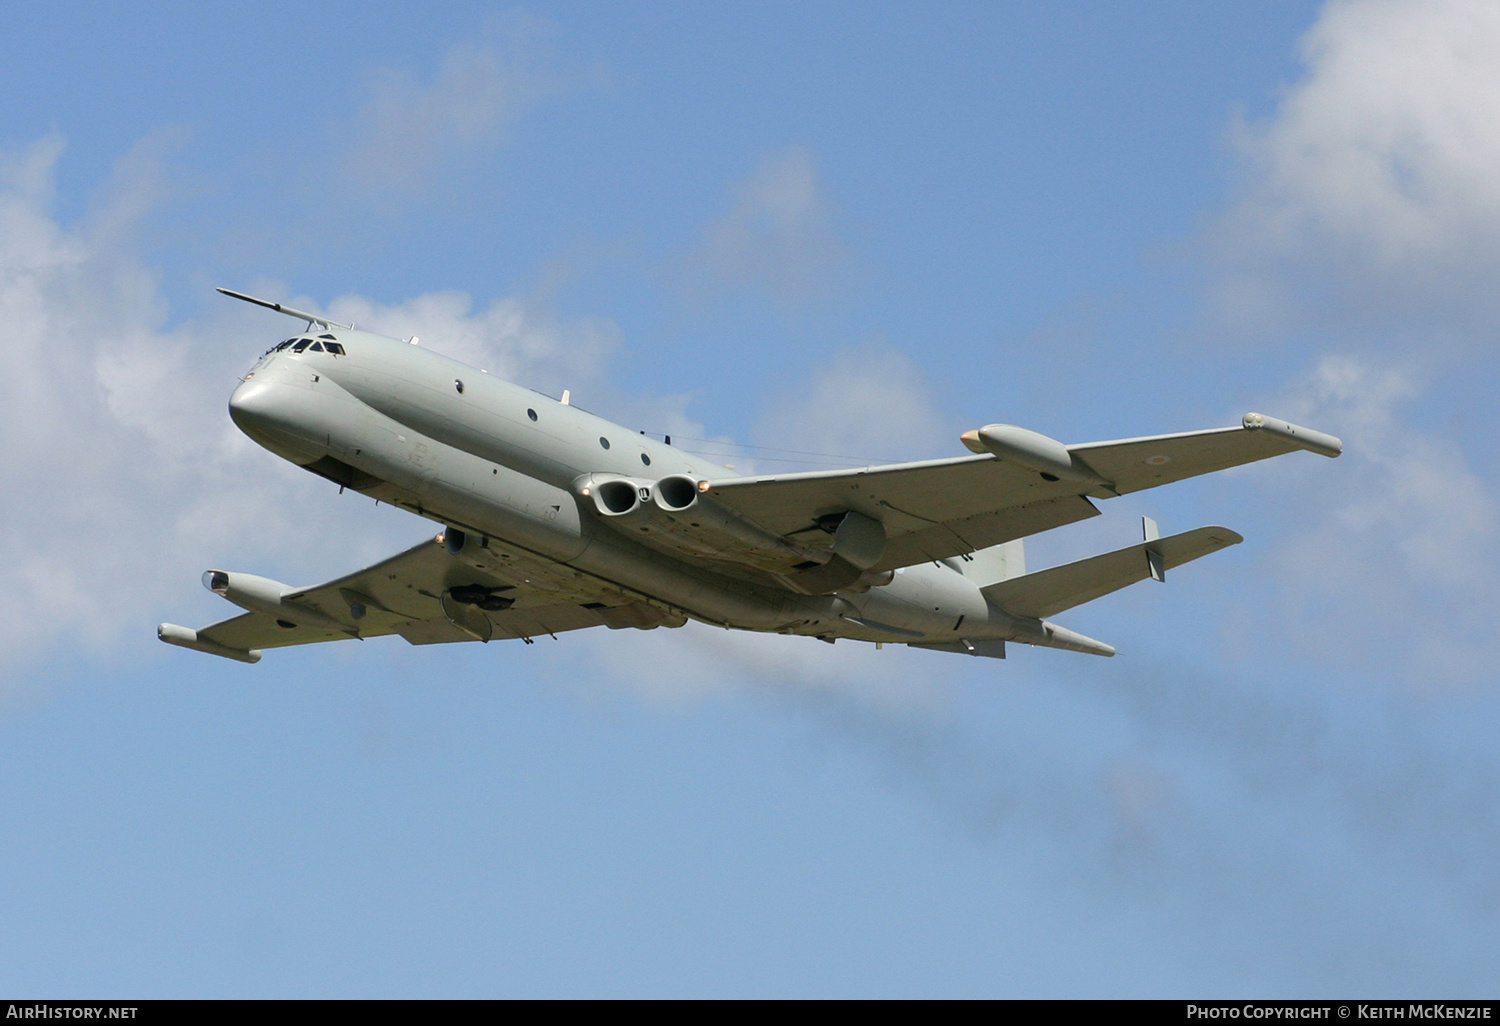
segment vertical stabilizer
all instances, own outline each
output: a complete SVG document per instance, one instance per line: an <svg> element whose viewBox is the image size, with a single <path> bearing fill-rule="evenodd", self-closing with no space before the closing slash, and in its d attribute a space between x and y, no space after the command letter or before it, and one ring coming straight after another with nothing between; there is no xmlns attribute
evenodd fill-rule
<svg viewBox="0 0 1500 1026"><path fill-rule="evenodd" d="M1024 575L1026 571L1023 539L1017 539L976 551L961 563L964 575L974 582L977 587L982 588Z"/></svg>

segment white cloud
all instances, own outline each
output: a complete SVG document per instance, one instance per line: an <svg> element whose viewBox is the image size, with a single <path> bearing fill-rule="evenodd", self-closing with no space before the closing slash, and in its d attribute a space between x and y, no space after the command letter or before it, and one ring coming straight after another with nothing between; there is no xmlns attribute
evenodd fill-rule
<svg viewBox="0 0 1500 1026"><path fill-rule="evenodd" d="M1415 371L1371 358L1327 357L1278 401L1292 418L1323 426L1345 437L1346 452L1333 467L1317 467L1320 473L1287 477L1280 486L1258 475L1259 485L1280 491L1287 507L1318 512L1313 518L1295 517L1274 558L1286 593L1276 608L1295 612L1280 627L1302 638L1307 648L1348 667L1365 663L1381 668L1379 678L1426 690L1491 682L1500 652L1500 626L1492 617L1500 598L1500 512L1492 487L1471 468L1460 445L1413 425L1410 410L1428 389Z"/></svg>
<svg viewBox="0 0 1500 1026"><path fill-rule="evenodd" d="M0 457L8 491L0 531L0 612L8 626L0 645L3 657L37 649L59 636L104 642L161 593L160 576L175 576L175 553L188 549L224 517L218 508L243 452L226 433L222 402L234 380L233 364L247 362L249 349L231 344L191 346L184 333L158 331L160 309L151 275L118 247L119 211L106 208L95 220L70 230L59 226L47 212L52 167L62 147L50 139L9 158L0 188L0 309L7 327L1 342L7 367L0 421L7 443ZM264 514L268 492L244 494L246 515ZM202 466L196 489L183 480L186 471ZM236 521L221 534L226 541L243 522Z"/></svg>
<svg viewBox="0 0 1500 1026"><path fill-rule="evenodd" d="M1311 286L1328 286L1378 313L1444 306L1458 296L1462 315L1476 308L1494 316L1493 282L1500 267L1500 141L1500 7L1485 0L1333 0L1302 41L1307 76L1288 90L1268 123L1241 129L1239 143L1250 164L1252 184L1226 225L1232 258L1276 280L1248 275L1228 283L1227 292L1258 303L1267 288L1281 295Z"/></svg>
<svg viewBox="0 0 1500 1026"><path fill-rule="evenodd" d="M941 414L923 372L904 354L877 344L841 350L826 364L809 371L798 388L779 390L757 428L756 437L789 450L831 454L874 462L933 457L934 453L955 455L958 428ZM774 464L768 469L788 471L813 468ZM794 452L787 456L817 461L814 456L799 456Z"/></svg>
<svg viewBox="0 0 1500 1026"><path fill-rule="evenodd" d="M733 206L722 218L709 225L690 262L697 277L709 272L715 280L701 283L708 292L725 285L732 287L748 286L763 289L783 304L800 305L827 294L837 286L846 255L836 232L810 151L798 146L767 156L749 178L733 185Z"/></svg>
<svg viewBox="0 0 1500 1026"><path fill-rule="evenodd" d="M302 584L381 558L427 531L417 519L375 509L261 450L234 428L225 410L228 395L254 357L291 327L267 312L224 300L201 319L165 329L166 311L154 277L132 252L133 221L151 187L128 178L150 172L149 160L126 160L96 215L80 225L64 227L51 215L52 175L62 142L50 138L0 160L0 353L8 370L0 389L0 472L8 483L0 520L0 663L41 655L63 640L146 649L158 618L187 620L233 612L197 591L197 574L208 564L268 573ZM328 304L336 315L391 334L423 333L438 348L495 372L545 387L590 384L605 392L605 366L619 332L606 320L563 321L519 297L499 298L475 313L467 295L440 292L385 306L351 294ZM658 419L685 424L679 399L668 399ZM258 283L255 290L281 297L276 283Z"/></svg>
<svg viewBox="0 0 1500 1026"><path fill-rule="evenodd" d="M434 177L455 163L483 154L503 139L504 130L529 103L555 87L549 76L539 68L536 40L540 24L517 14L493 24L476 39L459 43L447 51L434 77L425 83L406 70L384 69L370 76L367 96L341 138L344 182L363 194L415 193L430 187Z"/></svg>
<svg viewBox="0 0 1500 1026"><path fill-rule="evenodd" d="M471 297L462 292L450 291L426 294L396 305L379 304L359 296L339 297L329 307L329 317L396 337L418 336L423 345L504 378L558 394L562 389L602 383L606 363L619 344L619 330L611 321L595 318L562 323L556 316L517 296L496 299L483 309L475 312Z"/></svg>
<svg viewBox="0 0 1500 1026"><path fill-rule="evenodd" d="M1265 405L1346 438L1345 456L1310 477L1247 474L1287 509L1297 509L1274 556L1283 590L1276 609L1277 631L1301 639L1301 650L1345 667L1366 666L1370 679L1426 689L1487 681L1500 650L1500 633L1485 612L1500 601L1496 491L1467 450L1481 437L1471 430L1448 439L1423 413L1484 385L1465 365L1436 354L1492 350L1500 323L1500 180L1492 171L1500 162L1500 7L1480 0L1332 0L1301 43L1307 74L1284 94L1272 118L1239 133L1248 179L1242 198L1218 223L1216 239L1222 259L1221 312L1247 332L1265 332L1268 309L1286 317L1280 327L1291 335L1336 336L1346 356L1312 355L1316 366Z"/></svg>

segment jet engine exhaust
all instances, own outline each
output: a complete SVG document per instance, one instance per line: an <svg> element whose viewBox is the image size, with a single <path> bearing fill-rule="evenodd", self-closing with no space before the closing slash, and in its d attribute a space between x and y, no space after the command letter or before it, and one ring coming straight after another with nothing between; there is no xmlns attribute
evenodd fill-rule
<svg viewBox="0 0 1500 1026"><path fill-rule="evenodd" d="M635 510L641 504L637 486L631 481L616 479L606 481L596 486L594 493L597 505L604 514L614 516L625 515Z"/></svg>
<svg viewBox="0 0 1500 1026"><path fill-rule="evenodd" d="M686 511L698 501L698 487L693 479L684 475L672 475L661 479L656 483L655 498L657 505L668 512L676 513Z"/></svg>

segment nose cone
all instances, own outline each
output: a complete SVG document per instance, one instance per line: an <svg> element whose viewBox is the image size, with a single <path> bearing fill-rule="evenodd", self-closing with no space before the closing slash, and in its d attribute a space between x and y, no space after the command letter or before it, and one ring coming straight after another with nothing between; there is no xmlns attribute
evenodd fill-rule
<svg viewBox="0 0 1500 1026"><path fill-rule="evenodd" d="M323 454L314 437L312 420L306 407L309 396L306 390L271 381L250 379L239 385L229 398L229 413L236 426L254 441L271 451L294 462L304 463Z"/></svg>
<svg viewBox="0 0 1500 1026"><path fill-rule="evenodd" d="M239 385L231 394L228 405L231 418L238 428L250 435L258 417L256 410L257 398L263 397L266 385L248 380Z"/></svg>
<svg viewBox="0 0 1500 1026"><path fill-rule="evenodd" d="M281 390L271 382L250 379L239 385L232 393L229 400L229 411L232 421L245 433L259 442L263 433L289 428L287 411L282 408L287 404L275 394Z"/></svg>

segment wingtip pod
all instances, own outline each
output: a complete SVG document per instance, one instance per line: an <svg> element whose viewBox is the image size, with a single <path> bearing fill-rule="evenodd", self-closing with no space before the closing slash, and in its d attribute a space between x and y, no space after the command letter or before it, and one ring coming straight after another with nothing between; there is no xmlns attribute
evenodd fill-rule
<svg viewBox="0 0 1500 1026"><path fill-rule="evenodd" d="M158 628L159 640L170 644L251 664L258 662L263 654L259 649L245 650L236 649L199 638L195 630L178 625L163 622Z"/></svg>
<svg viewBox="0 0 1500 1026"><path fill-rule="evenodd" d="M1258 430L1278 437L1300 448L1332 458L1338 457L1342 453L1343 442L1335 436L1300 426L1255 412L1246 413L1242 423L1245 430Z"/></svg>

